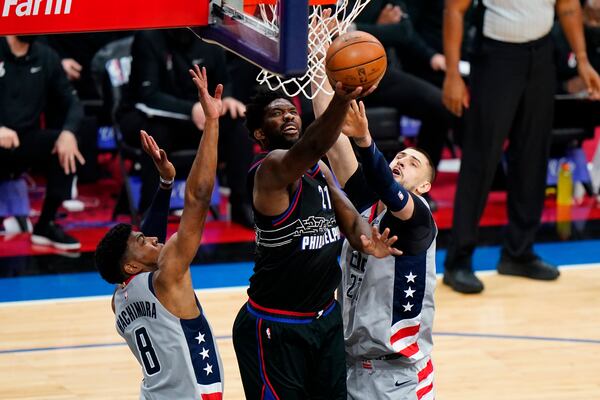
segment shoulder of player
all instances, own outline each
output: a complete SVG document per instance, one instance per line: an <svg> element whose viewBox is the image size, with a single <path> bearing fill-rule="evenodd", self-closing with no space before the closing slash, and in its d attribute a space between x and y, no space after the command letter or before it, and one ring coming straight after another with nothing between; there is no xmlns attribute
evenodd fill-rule
<svg viewBox="0 0 600 400"><path fill-rule="evenodd" d="M256 169L256 175L255 179L258 180L262 179L264 176L267 180L272 173L276 172L280 166L284 162L284 158L287 153L287 150L274 150L266 154Z"/></svg>

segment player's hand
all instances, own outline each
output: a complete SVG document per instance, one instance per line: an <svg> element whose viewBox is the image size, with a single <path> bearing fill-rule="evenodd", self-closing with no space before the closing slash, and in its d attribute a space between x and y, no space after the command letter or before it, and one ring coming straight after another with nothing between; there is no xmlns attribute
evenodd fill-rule
<svg viewBox="0 0 600 400"><path fill-rule="evenodd" d="M74 134L67 130L61 131L61 133L55 143L52 154L58 154L59 162L65 173L68 175L76 172L76 160L80 162L83 166L85 164L85 160L78 148L77 140Z"/></svg>
<svg viewBox="0 0 600 400"><path fill-rule="evenodd" d="M66 58L61 61L63 69L66 74L69 81L79 80L81 76L82 66L75 60L71 58Z"/></svg>
<svg viewBox="0 0 600 400"><path fill-rule="evenodd" d="M367 254L375 256L377 258L383 258L391 255L398 256L402 255L403 252L391 246L398 240L397 236L389 237L390 230L387 227L382 234L379 233L378 228L373 226L372 228L371 226L372 232L370 240L366 235L361 235L360 239L363 246L363 252Z"/></svg>
<svg viewBox="0 0 600 400"><path fill-rule="evenodd" d="M142 130L140 132L140 136L142 148L152 159L161 177L165 180L171 181L175 178L176 172L174 165L168 160L166 152L158 146L154 139L146 131Z"/></svg>
<svg viewBox="0 0 600 400"><path fill-rule="evenodd" d="M468 108L470 101L467 89L463 79L457 74L446 74L443 85L443 90L442 97L443 103L448 110L456 116L461 117L463 113L463 108Z"/></svg>
<svg viewBox="0 0 600 400"><path fill-rule="evenodd" d="M194 69L189 70L192 79L198 90L199 99L203 109L206 118L217 119L223 114L223 103L221 99L223 91L223 85L220 84L216 86L214 97L208 93L208 87L207 76L205 67L200 68L198 65L194 65Z"/></svg>
<svg viewBox="0 0 600 400"><path fill-rule="evenodd" d="M391 4L387 4L381 11L378 18L376 22L377 25L387 25L392 24L399 23L402 18L403 13L400 7L396 5Z"/></svg>
<svg viewBox="0 0 600 400"><path fill-rule="evenodd" d="M222 115L229 113L232 119L236 119L239 117L245 117L246 107L243 103L236 99L232 97L227 97L222 99Z"/></svg>
<svg viewBox="0 0 600 400"><path fill-rule="evenodd" d="M579 75L583 80L587 89L589 98L592 100L600 100L600 78L598 74L591 65L588 60L584 62L580 62L578 66L578 71Z"/></svg>
<svg viewBox="0 0 600 400"><path fill-rule="evenodd" d="M343 134L354 139L355 142L361 147L368 147L371 143L371 137L368 126L368 121L364 104L361 100L357 104L357 100L353 100L350 105L342 130Z"/></svg>
<svg viewBox="0 0 600 400"><path fill-rule="evenodd" d="M0 127L0 148L10 149L19 147L20 143L17 132L9 128L5 127Z"/></svg>
<svg viewBox="0 0 600 400"><path fill-rule="evenodd" d="M357 98L364 97L368 95L374 91L378 87L375 85L371 86L368 90L364 91L362 87L358 87L354 89L345 88L341 82L336 82L334 87L335 95L345 101L350 102L357 99Z"/></svg>

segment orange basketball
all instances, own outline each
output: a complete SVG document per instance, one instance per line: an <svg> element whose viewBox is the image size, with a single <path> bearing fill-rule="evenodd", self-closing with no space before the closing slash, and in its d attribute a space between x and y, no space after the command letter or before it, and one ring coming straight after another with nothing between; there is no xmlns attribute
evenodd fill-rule
<svg viewBox="0 0 600 400"><path fill-rule="evenodd" d="M341 82L344 87L351 89L362 86L363 92L380 81L386 70L387 66L387 59L385 49L378 39L368 33L360 31L352 31L344 34L335 39L327 51L325 62L326 72L330 82L334 86L336 82Z"/></svg>

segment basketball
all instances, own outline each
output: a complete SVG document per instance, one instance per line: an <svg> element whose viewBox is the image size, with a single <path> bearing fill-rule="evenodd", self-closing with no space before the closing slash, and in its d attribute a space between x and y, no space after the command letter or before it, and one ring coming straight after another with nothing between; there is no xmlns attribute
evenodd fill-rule
<svg viewBox="0 0 600 400"><path fill-rule="evenodd" d="M341 82L344 87L351 89L362 86L364 92L365 91L380 81L386 70L387 66L387 59L385 49L378 39L368 33L360 31L352 31L344 34L335 39L330 46L327 52L325 62L326 72L330 83L334 86L336 82Z"/></svg>

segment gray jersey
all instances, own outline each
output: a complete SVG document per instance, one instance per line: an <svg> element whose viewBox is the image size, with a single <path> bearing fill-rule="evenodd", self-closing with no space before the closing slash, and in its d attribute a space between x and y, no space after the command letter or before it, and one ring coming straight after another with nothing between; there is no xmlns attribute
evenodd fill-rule
<svg viewBox="0 0 600 400"><path fill-rule="evenodd" d="M435 262L435 238L428 249L417 255L390 256L380 259L360 253L352 248L346 239L342 248L341 263L343 276L338 297L343 310L344 333L347 358L352 362L363 359L367 360L401 356L396 362L414 364L428 357L432 348L432 328L434 312L434 291L436 283ZM378 226L386 211L372 221L372 225ZM361 215L368 219L371 210L367 210Z"/></svg>
<svg viewBox="0 0 600 400"><path fill-rule="evenodd" d="M223 388L222 364L213 338L212 331L202 312L200 316L194 319L186 320L176 317L163 307L154 294L152 283L152 273L141 273L136 275L115 293L115 311L117 331L124 339L142 367L144 378L141 385L140 399L165 400L179 399L200 400L221 400Z"/></svg>

